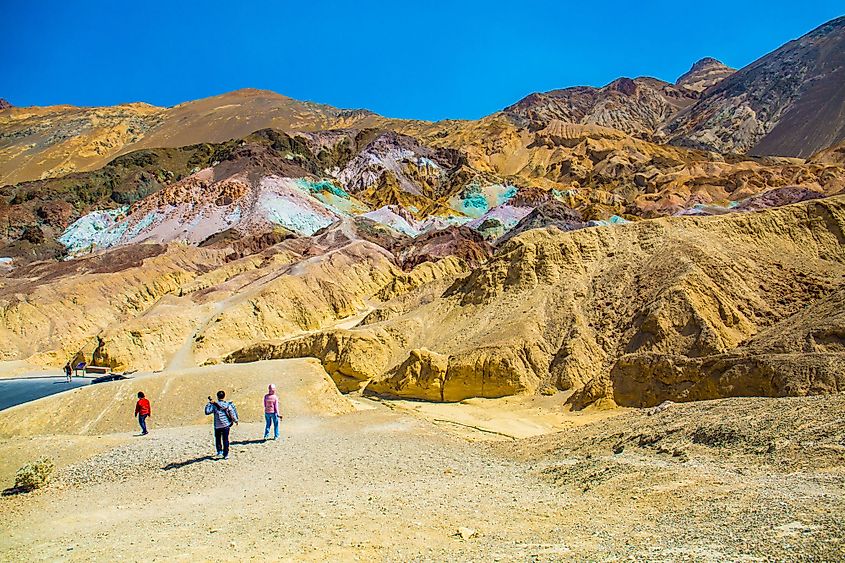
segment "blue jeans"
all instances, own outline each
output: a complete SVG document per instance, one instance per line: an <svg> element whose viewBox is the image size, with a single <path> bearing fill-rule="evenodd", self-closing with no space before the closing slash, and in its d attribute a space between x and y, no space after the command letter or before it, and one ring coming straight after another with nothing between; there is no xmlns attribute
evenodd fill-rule
<svg viewBox="0 0 845 563"><path fill-rule="evenodd" d="M139 424L143 434L147 434L148 433L146 425L146 418L150 415L140 415L138 416Z"/></svg>
<svg viewBox="0 0 845 563"><path fill-rule="evenodd" d="M265 439L269 436L271 424L273 425L274 429L274 439L278 439L279 435L279 419L277 414L273 413L265 413L265 420L266 424L265 428L264 437Z"/></svg>
<svg viewBox="0 0 845 563"><path fill-rule="evenodd" d="M224 457L228 457L230 444L229 441L229 435L231 426L223 428L214 428L216 450L218 454L222 454Z"/></svg>

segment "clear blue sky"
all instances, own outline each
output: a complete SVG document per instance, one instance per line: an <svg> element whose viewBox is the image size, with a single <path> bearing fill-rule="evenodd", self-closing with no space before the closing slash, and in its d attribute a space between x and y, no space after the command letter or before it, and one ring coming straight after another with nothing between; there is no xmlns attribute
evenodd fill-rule
<svg viewBox="0 0 845 563"><path fill-rule="evenodd" d="M318 0L255 2L249 0L192 2L147 0L139 2L93 2L0 0L0 95L16 105L107 105L132 101L169 105L245 87L270 89L290 96L350 108L365 107L387 116L430 119L480 117L509 105L528 93L575 85L602 85L619 76L649 75L672 81L702 56L712 56L738 68L844 12L843 0L799 2L775 0L755 2L713 0L709 2L553 1L460 1L324 2Z"/></svg>

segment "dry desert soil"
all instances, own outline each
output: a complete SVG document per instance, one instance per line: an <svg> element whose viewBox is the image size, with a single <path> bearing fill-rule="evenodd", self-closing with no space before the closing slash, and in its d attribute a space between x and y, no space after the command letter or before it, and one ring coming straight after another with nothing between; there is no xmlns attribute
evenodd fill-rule
<svg viewBox="0 0 845 563"><path fill-rule="evenodd" d="M443 405L340 395L315 360L278 360L231 366L214 366L82 388L0 412L0 481L11 488L17 467L45 454L57 461L56 475L48 486L35 492L0 496L0 561L74 560L519 561L837 561L845 558L845 402L843 395L781 399L741 398L668 405L658 412L645 409L563 412L564 395L475 400ZM202 415L205 394L219 386L229 388L244 421L234 429L231 459L214 460L210 424ZM284 414L280 440L262 441L261 388L270 379L280 386ZM132 429L132 393L146 388L154 407L150 436L141 437Z"/></svg>

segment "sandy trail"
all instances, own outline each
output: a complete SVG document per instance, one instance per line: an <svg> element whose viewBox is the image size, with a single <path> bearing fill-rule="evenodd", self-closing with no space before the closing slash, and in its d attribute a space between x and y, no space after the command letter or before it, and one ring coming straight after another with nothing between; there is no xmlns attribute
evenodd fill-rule
<svg viewBox="0 0 845 563"><path fill-rule="evenodd" d="M712 453L710 444L687 448L682 460L671 452L626 445L624 453L613 453L610 448L627 432L634 441L645 418L636 412L571 422L565 432L519 440L491 441L489 431L472 431L470 422L483 423L485 402L454 406L421 415L410 408L355 398L356 410L327 417L295 386L285 403L281 440L262 442L263 424L248 421L235 428L230 460L214 460L210 424L159 428L154 419L151 436L141 438L127 432L95 436L8 438L0 444L1 455L31 453L51 440L77 453L65 460L53 485L34 494L0 497L0 560L168 560L445 561L678 560L790 559L798 553L822 560L842 559L845 473L834 448L827 455L833 466L779 465L776 458L743 457L735 461ZM723 412L701 412L678 406L642 432L678 436L677 428L725 419ZM818 398L796 405L805 410L825 409L832 418L818 423L835 447L845 423L838 422L845 401ZM259 371L285 365L300 374L317 373L313 363L295 360L251 366ZM462 407L471 407L458 432L425 416L448 417ZM512 405L517 431L527 427L529 405ZM464 540L454 534L460 526L474 529L478 536ZM496 424L503 428L503 403L497 403ZM783 404L775 402L765 408L781 410ZM258 421L260 412L243 417ZM806 435L823 436L811 427ZM737 416L738 429L748 425Z"/></svg>
<svg viewBox="0 0 845 563"><path fill-rule="evenodd" d="M232 432L235 443L230 461L211 460L211 434L208 426L155 430L149 440L127 436L123 444L63 470L63 484L35 496L2 499L16 517L2 523L2 556L33 560L69 557L76 559L163 558L187 560L221 558L234 560L248 554L256 558L334 559L339 560L385 558L405 560L421 554L434 559L476 550L470 543L450 537L460 525L485 530L487 548L513 552L512 542L527 543L523 551L541 540L527 529L556 516L563 500L517 465L474 452L471 444L417 419L376 408L330 419L306 416L285 420L281 440L261 443L261 424L242 424ZM526 510L533 514L521 526L499 531L504 514Z"/></svg>

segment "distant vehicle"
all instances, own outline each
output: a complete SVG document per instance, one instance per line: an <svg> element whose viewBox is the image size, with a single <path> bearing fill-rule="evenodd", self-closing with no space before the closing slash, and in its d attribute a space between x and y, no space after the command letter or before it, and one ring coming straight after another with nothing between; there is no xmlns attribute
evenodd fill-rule
<svg viewBox="0 0 845 563"><path fill-rule="evenodd" d="M106 382L129 379L123 375L119 374L108 374L103 376L95 378L91 382L91 384L94 384Z"/></svg>

